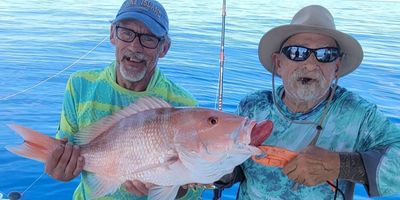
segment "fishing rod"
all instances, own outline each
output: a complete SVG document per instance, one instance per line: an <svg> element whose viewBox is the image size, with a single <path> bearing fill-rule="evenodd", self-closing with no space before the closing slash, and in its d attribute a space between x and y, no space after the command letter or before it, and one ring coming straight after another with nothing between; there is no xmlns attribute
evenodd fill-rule
<svg viewBox="0 0 400 200"><path fill-rule="evenodd" d="M223 0L222 9L222 18L221 37L220 57L220 64L219 79L218 108L219 111L222 111L222 107L223 89L223 81L224 63L225 54L224 56L225 33L225 28L226 8L226 0ZM223 188L217 188L213 190L214 194L213 200L220 200L222 196L222 194Z"/></svg>
<svg viewBox="0 0 400 200"><path fill-rule="evenodd" d="M222 109L223 90L223 82L224 64L224 60L225 56L224 53L225 35L225 26L226 8L226 0L223 0L222 11L222 18L221 37L220 56L219 81L218 100L218 110L221 111Z"/></svg>

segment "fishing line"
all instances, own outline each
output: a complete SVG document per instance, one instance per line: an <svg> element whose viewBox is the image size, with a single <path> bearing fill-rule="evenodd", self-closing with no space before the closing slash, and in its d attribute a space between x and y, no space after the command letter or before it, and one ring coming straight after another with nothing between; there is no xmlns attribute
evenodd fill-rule
<svg viewBox="0 0 400 200"><path fill-rule="evenodd" d="M45 173L44 171L38 178L34 181L21 193L22 195L23 196L25 192L29 190L36 182L40 180Z"/></svg>
<svg viewBox="0 0 400 200"><path fill-rule="evenodd" d="M36 180L31 183L22 193L15 191L9 193L8 196L9 200L17 200L21 199L24 195L24 193L30 189L35 183L41 179L41 177L46 173L44 172L37 178L36 179ZM0 192L0 200L1 200L3 195Z"/></svg>
<svg viewBox="0 0 400 200"><path fill-rule="evenodd" d="M88 55L105 41L110 36L106 36L105 38L94 47L90 50L75 61L70 65L53 75L43 80L32 86L25 89L19 91L13 94L0 98L0 102L2 100L8 100L8 99L18 95L21 94L25 93L39 86L62 73L75 65L84 58Z"/></svg>
<svg viewBox="0 0 400 200"><path fill-rule="evenodd" d="M32 86L20 91L10 95L0 98L0 102L2 100L6 100L13 97L31 90L41 85L51 79L59 75L65 71L72 67L78 63L84 58L87 56L103 43L105 40L109 38L109 36L107 36L95 46L71 64L58 72L55 74L43 80ZM25 192L26 192L38 181L42 178L45 173L44 171L40 176L33 181L22 193L17 192L23 196Z"/></svg>

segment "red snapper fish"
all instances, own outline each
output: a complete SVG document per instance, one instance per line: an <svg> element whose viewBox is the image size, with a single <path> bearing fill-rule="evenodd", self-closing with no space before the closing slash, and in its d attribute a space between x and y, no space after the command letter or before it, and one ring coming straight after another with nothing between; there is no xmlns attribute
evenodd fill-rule
<svg viewBox="0 0 400 200"><path fill-rule="evenodd" d="M142 97L133 104L102 119L76 133L74 143L80 146L82 155L85 160L84 170L88 171L88 184L92 191L91 198L95 198L114 193L126 180L136 180L156 184L149 191L148 199L174 199L180 186L191 183L209 184L218 180L224 175L232 172L235 166L240 164L253 155L257 155L263 152L257 147L271 134L273 123L267 120L257 123L246 118L214 110L202 108L174 108L162 99L151 97ZM23 144L15 146L6 146L8 150L16 154L43 162L60 143L60 141L25 127L17 125L10 125L10 128L22 136L25 140Z"/></svg>

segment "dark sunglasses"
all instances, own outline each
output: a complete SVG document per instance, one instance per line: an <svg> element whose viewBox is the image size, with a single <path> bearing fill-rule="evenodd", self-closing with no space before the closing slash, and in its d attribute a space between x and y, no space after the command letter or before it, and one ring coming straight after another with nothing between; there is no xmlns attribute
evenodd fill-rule
<svg viewBox="0 0 400 200"><path fill-rule="evenodd" d="M282 47L281 53L282 53L289 59L293 61L299 62L307 60L311 54L312 53L314 53L315 57L319 62L323 63L327 63L335 61L335 60L341 56L339 48L335 47L326 47L314 49L309 48L301 46L287 46L283 48Z"/></svg>

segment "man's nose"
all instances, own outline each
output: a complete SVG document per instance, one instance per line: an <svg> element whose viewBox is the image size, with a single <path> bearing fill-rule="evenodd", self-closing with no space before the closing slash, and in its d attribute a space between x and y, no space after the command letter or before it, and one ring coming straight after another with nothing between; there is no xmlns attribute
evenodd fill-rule
<svg viewBox="0 0 400 200"><path fill-rule="evenodd" d="M132 42L130 44L131 47L136 50L143 50L143 46L141 45L140 40L138 36L136 36Z"/></svg>
<svg viewBox="0 0 400 200"><path fill-rule="evenodd" d="M316 69L317 67L318 69L320 64L319 62L316 58L314 54L315 53L311 53L311 54L304 63L305 68L310 71L312 71Z"/></svg>

